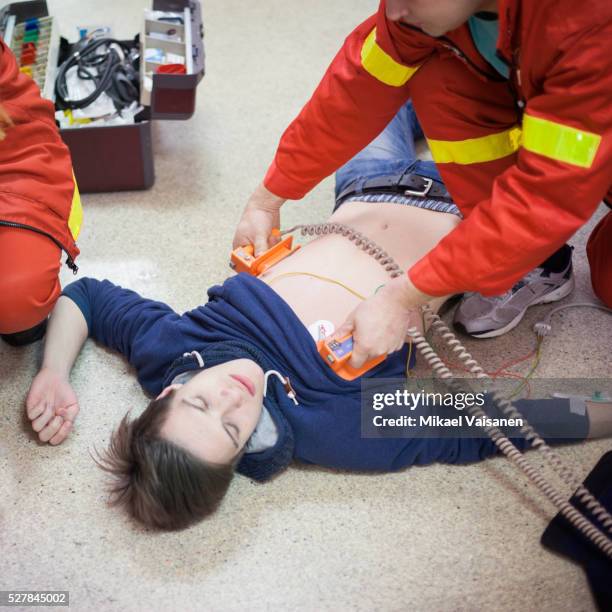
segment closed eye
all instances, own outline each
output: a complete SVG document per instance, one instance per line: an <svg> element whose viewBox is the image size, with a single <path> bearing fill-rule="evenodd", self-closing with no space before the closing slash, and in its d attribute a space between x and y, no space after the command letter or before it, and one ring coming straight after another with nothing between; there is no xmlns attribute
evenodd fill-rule
<svg viewBox="0 0 612 612"><path fill-rule="evenodd" d="M205 411L208 409L208 405L202 396L196 396L188 399L184 397L181 401L185 404L193 408L197 409L201 411Z"/></svg>
<svg viewBox="0 0 612 612"><path fill-rule="evenodd" d="M240 431L235 424L231 423L227 423L225 427L225 429L228 435L231 439L236 448L239 448L239 441L238 443ZM233 435L229 432L230 428L234 433L234 435Z"/></svg>
<svg viewBox="0 0 612 612"><path fill-rule="evenodd" d="M240 448L239 439L240 432L237 426L232 423L228 423L224 425L224 429L234 446L238 449ZM197 396L191 400L183 399L182 401L189 406L202 412L206 412L209 406L202 396ZM233 434L229 432L231 428Z"/></svg>

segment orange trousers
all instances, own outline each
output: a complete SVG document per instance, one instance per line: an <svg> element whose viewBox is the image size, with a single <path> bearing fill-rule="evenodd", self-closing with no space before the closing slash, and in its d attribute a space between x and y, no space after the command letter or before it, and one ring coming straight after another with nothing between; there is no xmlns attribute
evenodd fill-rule
<svg viewBox="0 0 612 612"><path fill-rule="evenodd" d="M58 276L61 263L61 250L47 237L28 230L9 228L0 226L0 334L10 334L23 331L35 326L47 317L61 293L61 288Z"/></svg>

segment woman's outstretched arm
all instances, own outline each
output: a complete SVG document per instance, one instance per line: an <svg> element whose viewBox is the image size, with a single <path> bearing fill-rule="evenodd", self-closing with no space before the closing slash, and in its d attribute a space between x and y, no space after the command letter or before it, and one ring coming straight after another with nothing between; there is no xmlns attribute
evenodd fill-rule
<svg viewBox="0 0 612 612"><path fill-rule="evenodd" d="M61 296L55 306L48 326L41 369L34 379L26 399L26 410L33 429L38 435L40 441L56 445L61 443L69 434L79 410L78 400L69 382L70 373L77 357L88 335L87 323L79 307L69 297Z"/></svg>
<svg viewBox="0 0 612 612"><path fill-rule="evenodd" d="M161 379L171 361L182 352L181 336L175 329L179 317L167 304L144 298L134 292L120 287L108 281L84 278L66 287L53 312L46 340L42 367L33 382L26 400L27 413L41 441L57 445L66 438L79 411L78 401L69 383L70 371L85 340L89 337L122 354L136 368L139 380L147 392L154 393L161 384Z"/></svg>
<svg viewBox="0 0 612 612"><path fill-rule="evenodd" d="M65 287L63 294L73 300L81 311L87 323L89 337L101 344L123 355L136 370L140 384L151 394L159 393L161 382L167 368L174 359L183 352L183 340L177 326L180 316L166 303L146 298L131 290L123 288L107 280L84 278Z"/></svg>

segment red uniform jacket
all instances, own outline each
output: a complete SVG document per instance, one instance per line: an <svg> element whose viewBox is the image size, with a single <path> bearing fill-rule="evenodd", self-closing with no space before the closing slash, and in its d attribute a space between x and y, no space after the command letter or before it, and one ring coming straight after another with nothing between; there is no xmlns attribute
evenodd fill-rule
<svg viewBox="0 0 612 612"><path fill-rule="evenodd" d="M41 98L39 89L30 77L20 72L13 54L4 42L0 40L0 102L12 120L13 125L6 128L6 138L0 142L0 226L20 227L19 231L35 231L45 234L68 254L68 265L74 268L73 260L79 253L76 243L82 220L82 210L78 191L73 175L70 153L60 136L54 120L54 105L49 101Z"/></svg>
<svg viewBox="0 0 612 612"><path fill-rule="evenodd" d="M500 0L498 53L509 63L514 98L509 128L494 134L480 123L479 89L457 94L454 108L474 120L462 122L453 121L453 113L441 114L435 126L435 139L424 125L431 151L449 190L466 219L407 272L417 288L430 295L442 295L472 290L491 295L501 293L552 253L589 219L612 185L612 8L610 0ZM419 70L443 58L462 71L461 59L481 80L480 91L488 86L485 74L493 72L474 47L467 24L439 38L430 37L416 28L386 20L384 0L377 13L351 32L312 97L282 136L275 158L263 182L273 194L297 200L368 144L382 130L411 95L411 83L426 89L433 80L419 79ZM508 122L508 104L487 104L488 114L499 112L499 123ZM449 86L449 97L456 92Z"/></svg>

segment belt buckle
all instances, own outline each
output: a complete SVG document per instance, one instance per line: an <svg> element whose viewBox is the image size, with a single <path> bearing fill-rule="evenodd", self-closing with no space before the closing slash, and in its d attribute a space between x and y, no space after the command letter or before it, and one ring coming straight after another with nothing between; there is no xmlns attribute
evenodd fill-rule
<svg viewBox="0 0 612 612"><path fill-rule="evenodd" d="M412 195L416 196L423 197L427 196L433 185L433 179L426 177L418 177L424 181L424 185L422 190L410 189L405 190L404 195Z"/></svg>

